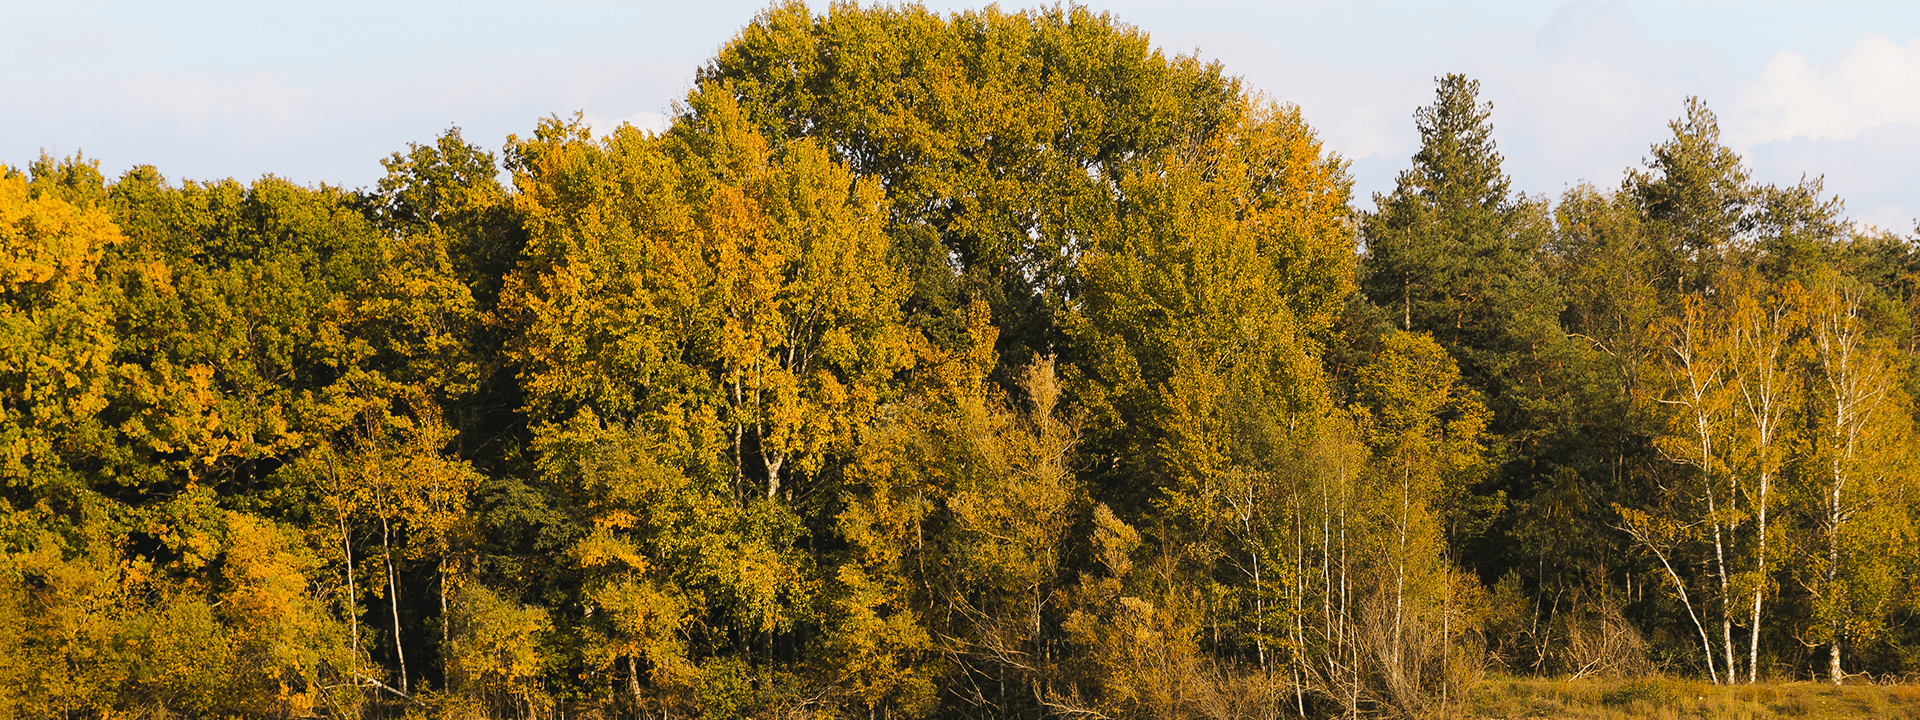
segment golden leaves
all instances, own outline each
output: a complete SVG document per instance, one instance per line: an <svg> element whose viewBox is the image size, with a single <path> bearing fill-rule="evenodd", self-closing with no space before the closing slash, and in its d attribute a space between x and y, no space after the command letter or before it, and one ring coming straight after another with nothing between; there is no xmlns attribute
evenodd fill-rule
<svg viewBox="0 0 1920 720"><path fill-rule="evenodd" d="M38 468L59 467L59 446L98 441L84 437L96 414L107 406L108 368L115 342L110 303L96 276L105 249L120 241L121 235L104 211L96 207L75 207L49 193L32 198L23 177L0 177L0 403L5 409L0 421L0 476L23 478Z"/></svg>

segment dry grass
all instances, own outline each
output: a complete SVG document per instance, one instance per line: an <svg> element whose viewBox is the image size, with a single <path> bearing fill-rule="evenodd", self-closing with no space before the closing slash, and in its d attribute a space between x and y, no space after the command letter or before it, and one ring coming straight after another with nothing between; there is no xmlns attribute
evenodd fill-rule
<svg viewBox="0 0 1920 720"><path fill-rule="evenodd" d="M1776 718L1873 718L1920 720L1920 685L1850 685L1839 687L1811 682L1765 683L1748 686L1722 687L1700 682L1659 678L1593 680L1546 680L1489 678L1471 691L1465 705L1448 714L1453 717L1493 719L1560 718L1587 720L1616 720L1639 719L1768 720Z"/></svg>

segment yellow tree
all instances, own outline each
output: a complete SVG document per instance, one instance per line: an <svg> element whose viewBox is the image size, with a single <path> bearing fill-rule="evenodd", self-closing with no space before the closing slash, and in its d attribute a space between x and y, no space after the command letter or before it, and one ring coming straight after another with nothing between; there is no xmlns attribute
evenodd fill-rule
<svg viewBox="0 0 1920 720"><path fill-rule="evenodd" d="M38 486L60 476L64 470L63 453L100 453L96 415L106 407L111 378L109 368L116 343L111 305L98 277L103 254L123 237L102 207L72 205L48 192L33 196L24 178L9 170L0 173L0 475L10 485Z"/></svg>
<svg viewBox="0 0 1920 720"><path fill-rule="evenodd" d="M449 647L452 620L449 601L460 596L461 576L466 569L462 554L476 539L471 499L481 477L466 462L447 456L456 436L428 391L420 387L397 390L393 405L367 400L349 452L343 458L326 451L319 460L329 476L321 481L332 491L347 569L349 605L357 605L351 537L346 526L370 515L380 524L381 558L399 673L399 690L405 694L409 686L399 618L399 576L406 560L429 562L435 571L441 649ZM353 619L353 644L358 648L358 618ZM405 538L396 558L394 543Z"/></svg>
<svg viewBox="0 0 1920 720"><path fill-rule="evenodd" d="M963 683L962 699L991 712L1014 712L1023 707L1074 708L1069 679L1062 671L1072 656L1053 629L1061 614L1066 561L1087 494L1070 467L1079 427L1059 404L1061 390L1049 361L1035 362L1019 378L1020 397L1000 398L984 380L993 363L984 303L974 304L973 351L947 358L935 368L939 389L895 407L868 434L854 469L854 492L839 520L856 553L838 572L839 594L833 658L847 660L854 697L870 710L898 708L917 715L931 708L931 667L913 668L912 659L937 652L953 671L949 683Z"/></svg>
<svg viewBox="0 0 1920 720"><path fill-rule="evenodd" d="M327 683L356 660L342 656L347 648L340 624L315 591L312 579L322 562L295 531L265 519L231 511L226 514L226 533L222 567L225 589L215 602L230 634L240 676L235 684L242 693L221 703L243 714L309 715L328 700Z"/></svg>
<svg viewBox="0 0 1920 720"><path fill-rule="evenodd" d="M1484 443L1490 414L1469 389L1461 385L1459 370L1445 350L1424 334L1402 332L1388 335L1376 360L1360 370L1356 385L1369 413L1362 420L1374 452L1371 495L1383 504L1374 511L1384 517L1384 533L1375 541L1384 581L1375 587L1367 641L1389 698L1405 712L1416 712L1426 705L1429 685L1442 691L1442 704L1460 669L1451 659L1454 629L1467 630L1455 617L1466 608L1452 590L1459 583L1445 544L1446 515L1458 512L1468 488L1488 471Z"/></svg>
<svg viewBox="0 0 1920 720"><path fill-rule="evenodd" d="M1770 581L1768 561L1770 517L1775 501L1774 487L1786 465L1790 436L1788 426L1791 410L1797 405L1801 378L1796 371L1797 338L1802 328L1802 289L1795 283L1774 290L1749 283L1733 283L1722 291L1731 295L1732 308L1728 324L1730 356L1726 372L1736 420L1727 437L1732 472L1746 480L1742 487L1747 513L1753 520L1750 547L1753 563L1743 582L1753 598L1750 605L1747 682L1756 681L1764 602ZM1728 664L1729 679L1737 678L1737 668Z"/></svg>
<svg viewBox="0 0 1920 720"><path fill-rule="evenodd" d="M111 354L116 342L108 294L99 281L102 256L123 237L102 207L72 204L51 192L32 193L26 179L12 169L0 167L0 484L10 490L0 502L5 539L0 541L0 612L7 627L4 670L22 700L50 712L106 711L115 703L114 690L131 668L113 647L123 621L134 615L143 568L124 564L110 525L112 507L88 490L67 462L72 457L98 457L106 449L97 418L108 402Z"/></svg>
<svg viewBox="0 0 1920 720"><path fill-rule="evenodd" d="M1868 291L1843 279L1826 278L1811 291L1807 321L1815 370L1811 470L1807 489L1813 525L1819 532L1818 547L1811 550L1807 585L1815 597L1811 639L1828 645L1828 673L1833 684L1843 682L1842 647L1871 637L1880 629L1892 598L1892 569L1886 566L1890 540L1904 521L1907 504L1915 500L1906 466L1911 460L1909 402L1903 390L1898 354L1888 338L1876 332L1869 314Z"/></svg>
<svg viewBox="0 0 1920 720"><path fill-rule="evenodd" d="M1725 317L1706 298L1696 294L1682 297L1678 314L1665 320L1655 331L1662 344L1661 360L1653 369L1650 387L1655 401L1666 408L1667 434L1655 439L1655 445L1668 460L1690 468L1691 486L1669 490L1667 498L1673 505L1651 512L1627 507L1620 510L1625 523L1623 528L1658 559L1700 634L1708 673L1714 682L1733 681L1734 648L1732 634L1731 568L1728 560L1731 526L1738 522L1735 504L1736 479L1727 466L1725 439L1732 421L1733 399L1728 391L1729 333ZM1720 651L1725 657L1716 663L1716 644L1709 634L1703 608L1696 608L1674 550L1703 527L1710 544L1709 574L1717 583L1721 616Z"/></svg>
<svg viewBox="0 0 1920 720"><path fill-rule="evenodd" d="M1736 624L1746 624L1746 681L1756 680L1767 593L1771 579L1771 547L1777 491L1793 445L1792 421L1804 384L1797 356L1802 350L1805 294L1797 284L1776 285L1729 268L1716 275L1711 295L1682 296L1678 313L1659 324L1655 336L1662 350L1651 374L1650 388L1665 413L1666 433L1654 441L1657 449L1672 462L1689 468L1689 484L1670 493L1661 509L1624 509L1625 529L1656 556L1704 638L1708 673L1718 681L1737 682L1742 674L1733 632ZM1695 538L1705 542L1707 582L1713 606L1695 608L1688 587L1697 581L1681 576L1689 563L1682 555ZM1707 639L1708 611L1718 609L1718 640Z"/></svg>
<svg viewBox="0 0 1920 720"><path fill-rule="evenodd" d="M774 151L742 119L730 94L710 86L690 95L686 114L665 138L652 138L626 127L597 144L575 127L552 123L512 151L522 174L520 202L533 227L528 262L508 286L506 303L525 328L511 352L522 362L535 422L552 424L585 407L612 421L643 417L699 424L702 408L714 410L731 437L730 461L744 497L747 479L756 479L764 497L779 498L789 475L815 473L831 450L842 450L912 358L908 334L899 318L905 280L888 262L885 206L877 184L857 179L822 148L801 140Z"/></svg>
<svg viewBox="0 0 1920 720"><path fill-rule="evenodd" d="M710 85L691 97L688 118L670 135L695 181L689 191L704 199L700 227L701 254L714 276L703 297L718 318L716 377L727 396L737 475L744 479L751 469L763 475L766 498L781 499L783 478L797 472L803 477L818 472L830 449L849 447L854 432L877 407L893 374L911 361L909 337L899 315L907 280L888 260L885 199L875 181L857 178L819 145L804 139L786 144L776 156L742 116L729 91ZM741 464L751 454L759 468Z"/></svg>
<svg viewBox="0 0 1920 720"><path fill-rule="evenodd" d="M699 697L716 713L738 702L807 703L808 694L774 692L773 675L751 680L741 673L774 672L773 644L813 612L814 563L799 547L809 513L831 502L806 481L845 457L879 405L895 395L895 376L913 363L911 336L899 319L908 283L891 264L885 205L876 183L857 179L823 148L801 140L774 150L742 120L731 95L710 86L695 92L673 130L660 138L625 127L598 141L580 128L553 121L508 152L522 192L515 199L529 223L528 259L504 290L502 305L519 330L508 351L521 367L542 475L555 489L578 498L587 535L573 553L585 572L585 593L617 611L589 623L606 641L591 655L603 667L624 658L635 686L644 660L661 690L685 690L696 676L709 687L760 688ZM593 458L616 453L654 458L664 477L681 478L656 488ZM684 652L669 648L656 630L681 624L693 636Z"/></svg>
<svg viewBox="0 0 1920 720"><path fill-rule="evenodd" d="M943 588L952 587L927 569L941 569L942 528L948 526L947 500L969 469L970 445L995 439L996 432L965 432L966 424L986 421L996 399L987 378L999 359L993 349L997 335L987 303L975 300L968 309L967 344L956 352L923 345L918 384L907 397L884 408L874 423L862 433L853 462L848 465L844 508L836 517L836 529L849 545L849 557L833 570L833 609L826 641L828 663L841 669L845 694L870 712L922 715L934 709L940 682L952 680L953 664L940 662L944 651L964 650L944 608Z"/></svg>

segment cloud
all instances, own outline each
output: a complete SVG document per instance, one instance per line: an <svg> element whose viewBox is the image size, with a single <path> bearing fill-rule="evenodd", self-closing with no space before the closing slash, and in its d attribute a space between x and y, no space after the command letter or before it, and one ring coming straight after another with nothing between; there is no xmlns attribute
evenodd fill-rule
<svg viewBox="0 0 1920 720"><path fill-rule="evenodd" d="M1913 39L1904 47L1882 35L1870 34L1853 43L1836 61L1825 67L1810 64L1806 57L1791 51L1778 52L1743 94L1727 139L1737 147L1799 137L1849 139L1868 129L1890 125L1920 125L1920 38Z"/></svg>
<svg viewBox="0 0 1920 720"><path fill-rule="evenodd" d="M1485 64L1482 79L1485 97L1494 103L1493 121L1508 170L1520 190L1547 193L1583 180L1603 186L1610 185L1644 153L1650 141L1657 139L1667 119L1676 113L1692 82L1683 59L1685 49L1653 40L1625 2L1591 0L1561 4L1526 40Z"/></svg>
<svg viewBox="0 0 1920 720"><path fill-rule="evenodd" d="M1920 164L1911 161L1920 155L1920 134L1905 126L1887 125L1863 130L1855 137L1845 139L1800 137L1757 144L1744 154L1758 181L1791 185L1804 177L1824 176L1826 192L1845 200L1847 216L1856 221L1900 232L1914 230L1916 210L1912 188L1920 186Z"/></svg>
<svg viewBox="0 0 1920 720"><path fill-rule="evenodd" d="M1595 1L1573 2L1557 7L1535 38L1535 51L1544 58L1556 62L1598 62L1612 64L1628 59L1648 57L1649 44L1640 23L1632 16L1625 2L1616 0L1611 2Z"/></svg>

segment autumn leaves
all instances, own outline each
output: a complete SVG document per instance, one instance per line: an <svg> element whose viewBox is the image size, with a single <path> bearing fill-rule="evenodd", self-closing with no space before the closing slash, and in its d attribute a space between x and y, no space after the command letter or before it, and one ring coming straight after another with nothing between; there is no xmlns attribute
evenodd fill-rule
<svg viewBox="0 0 1920 720"><path fill-rule="evenodd" d="M504 186L492 156L452 133L388 158L378 187L356 193L277 180L171 184L146 167L109 183L83 161L44 161L0 179L0 477L0 678L31 706L86 713L981 717L1247 717L1448 713L1481 670L1585 673L1651 668L1650 652L1718 679L1752 679L1817 649L1834 664L1887 631L1911 577L1910 402L1912 255L1897 240L1848 237L1816 187L1753 188L1698 105L1618 193L1579 187L1555 204L1510 192L1475 83L1449 75L1415 118L1424 146L1376 214L1352 209L1348 177L1295 108L1248 96L1220 67L1157 53L1140 31L1079 8L1013 13L787 5L768 10L720 50L665 133L593 131L557 117L506 144Z"/></svg>
<svg viewBox="0 0 1920 720"><path fill-rule="evenodd" d="M1784 576L1772 563L1786 563L1789 578L1817 600L1807 640L1828 647L1830 679L1841 679L1841 649L1851 632L1866 640L1884 623L1894 568L1883 562L1902 540L1884 522L1912 500L1901 469L1910 426L1906 399L1897 378L1897 350L1873 330L1858 281L1828 273L1810 278L1812 288L1790 279L1778 284L1727 274L1714 284L1715 293L1683 297L1679 314L1655 328L1663 346L1653 391L1666 407L1667 433L1656 441L1665 457L1694 469L1689 486L1673 488L1667 504L1652 513L1621 507L1629 531L1664 561L1663 548L1685 537L1709 538L1713 548L1710 582L1683 579L1677 569L1667 569L1681 591L1690 585L1712 589L1718 632L1708 632L1708 606L1684 599L1702 636L1709 674L1726 680L1754 679L1767 599ZM1747 631L1745 659L1739 659L1732 631L1739 624ZM1793 532L1780 532L1783 519Z"/></svg>

